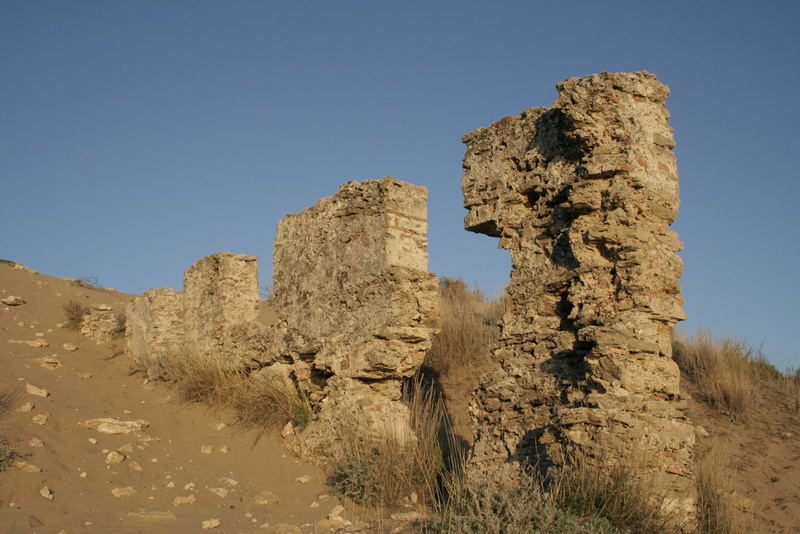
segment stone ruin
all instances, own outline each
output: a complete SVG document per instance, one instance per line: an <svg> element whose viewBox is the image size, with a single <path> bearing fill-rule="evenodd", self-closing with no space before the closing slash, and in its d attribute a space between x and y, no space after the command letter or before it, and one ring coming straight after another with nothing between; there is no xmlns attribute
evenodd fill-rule
<svg viewBox="0 0 800 534"><path fill-rule="evenodd" d="M160 378L164 375L163 362L167 358L185 354L184 301L182 292L171 289L162 288L148 290L128 303L126 310L126 350L133 361L133 366L144 371L151 380Z"/></svg>
<svg viewBox="0 0 800 534"><path fill-rule="evenodd" d="M664 104L669 90L652 75L645 73L600 74L558 83L559 97L551 108L532 108L464 136L466 147L463 186L467 230L497 237L513 258L508 307L502 322L502 334L493 352L495 369L483 376L470 405L476 439L469 469L504 462L558 466L577 454L602 466L629 465L664 497L663 508L691 516L696 500L693 478L694 428L687 419L679 385L680 373L671 356L671 327L684 317L678 279L682 270L677 236L669 230L679 206L673 136ZM255 257L223 253L203 258L186 272L184 292L150 289L128 306L128 352L154 377L159 375L157 362L163 354L213 358L226 367L250 370L252 377L279 377L290 382L308 401L315 415L305 429L287 427L283 434L291 448L310 459L324 459L342 421L362 418L365 434L408 434L409 413L400 400L402 382L419 368L438 326L436 279L427 270L426 189L388 178L348 183L338 193L280 221L275 244L273 299L278 322L269 326L257 321L258 285Z"/></svg>
<svg viewBox="0 0 800 534"><path fill-rule="evenodd" d="M438 288L435 276L427 271L427 189L388 178L379 181L349 182L341 187L339 193L299 213L289 215L280 222L275 243L273 273L273 302L280 317L269 363L289 362L301 388L318 410L318 420L303 432L305 438L298 442L301 449L323 448L332 427L341 426L341 420L361 414L366 420L367 433L384 434L389 431L401 437L408 427L408 410L399 400L404 379L414 375L421 365L438 325Z"/></svg>
<svg viewBox="0 0 800 534"><path fill-rule="evenodd" d="M127 350L136 364L154 379L163 375L161 364L167 357L213 359L224 369L249 369L254 377L277 377L290 382L309 403L316 415L305 430L293 429L284 432L290 447L315 461L325 457L332 425L340 426L339 419L363 415L365 435L391 432L401 437L408 432L409 413L400 400L403 380L417 373L438 326L436 277L427 271L427 189L389 178L345 183L338 193L301 212L286 216L279 224L274 251L272 302L279 320L270 327L258 321L259 290L256 257L242 254L218 253L201 259L185 272L183 293L168 289L151 289L133 300L127 308Z"/></svg>
<svg viewBox="0 0 800 534"><path fill-rule="evenodd" d="M692 478L695 432L685 415L686 403L680 396L680 371L671 356L672 325L685 318L678 280L683 264L676 253L683 245L669 228L677 214L679 199L673 137L664 105L669 89L648 72L629 74L602 74L570 79L557 85L559 96L551 108L532 108L465 135L463 190L467 230L499 238L499 246L510 251L512 259L511 279L507 290L511 303L503 319L501 337L493 352L496 369L483 376L470 406L475 432L473 467L503 461L559 465L578 453L601 466L620 464L634 468L664 496L663 508L691 514L696 500Z"/></svg>

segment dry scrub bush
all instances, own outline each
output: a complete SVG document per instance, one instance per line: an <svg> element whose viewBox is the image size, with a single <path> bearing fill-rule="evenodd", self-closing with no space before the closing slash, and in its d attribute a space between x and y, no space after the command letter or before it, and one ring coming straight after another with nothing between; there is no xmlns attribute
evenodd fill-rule
<svg viewBox="0 0 800 534"><path fill-rule="evenodd" d="M440 283L441 330L435 337L425 360L424 366L439 374L446 374L453 367L473 366L487 359L491 345L499 333L498 321L502 318L504 307L504 299L494 302L488 302L483 294L477 289L470 290L461 279L441 278Z"/></svg>
<svg viewBox="0 0 800 534"><path fill-rule="evenodd" d="M12 450L7 441L1 434L0 437L0 471L2 471L9 467L16 456L15 452ZM6 392L0 392L0 418L3 418L9 412L13 402L13 395Z"/></svg>
<svg viewBox="0 0 800 534"><path fill-rule="evenodd" d="M725 495L725 483L722 477L724 469L716 455L707 453L697 464L697 489L698 493L697 532L701 534L736 534L744 531L742 525L738 524L734 518L733 510Z"/></svg>
<svg viewBox="0 0 800 534"><path fill-rule="evenodd" d="M157 364L158 370L155 374L166 380L176 383L181 398L186 401L202 403L215 407L232 407L236 409L239 419L242 423L274 428L278 428L291 420L296 426L304 427L310 419L311 410L309 402L288 377L252 378L246 369L223 366L217 359L181 354L183 355L162 358Z"/></svg>
<svg viewBox="0 0 800 534"><path fill-rule="evenodd" d="M69 300L63 307L65 315L65 327L74 330L79 330L84 316L90 313L90 309L86 306L74 300Z"/></svg>
<svg viewBox="0 0 800 534"><path fill-rule="evenodd" d="M635 474L634 469L620 465L605 465L601 468L580 455L572 455L564 466L557 469L550 475L549 488L558 506L571 511L579 517L588 518L605 518L615 527L625 532L644 533L654 532L669 533L677 531L675 518L665 515L658 504L660 500L646 483L642 482Z"/></svg>
<svg viewBox="0 0 800 534"><path fill-rule="evenodd" d="M114 316L116 321L114 330L111 333L111 339L114 340L120 339L124 336L126 329L126 315L123 313L118 313Z"/></svg>
<svg viewBox="0 0 800 534"><path fill-rule="evenodd" d="M407 429L386 428L380 435L365 435L364 429L368 426L367 421L355 415L350 421L344 421L336 430L332 481L342 495L358 503L379 508L392 508L414 492L423 503L432 504L436 497L440 478L444 470L450 466L452 436L441 399L418 377L411 380L404 391L403 399L410 412L410 436Z"/></svg>
<svg viewBox="0 0 800 534"><path fill-rule="evenodd" d="M447 475L444 485L444 499L435 507L433 517L428 526L430 531L451 534L621 534L607 519L598 517L581 517L559 505L555 495L547 491L542 480L527 473L515 466L507 464L473 471L466 475L460 472Z"/></svg>
<svg viewBox="0 0 800 534"><path fill-rule="evenodd" d="M716 340L707 332L700 332L692 340L674 342L674 357L680 368L698 388L702 399L729 416L732 421L744 417L752 403L757 370L764 367L765 360L757 355L743 343L729 338Z"/></svg>

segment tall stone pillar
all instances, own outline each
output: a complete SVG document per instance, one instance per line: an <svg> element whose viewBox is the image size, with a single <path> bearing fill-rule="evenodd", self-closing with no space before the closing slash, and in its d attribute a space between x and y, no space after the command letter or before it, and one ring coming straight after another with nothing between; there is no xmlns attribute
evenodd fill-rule
<svg viewBox="0 0 800 534"><path fill-rule="evenodd" d="M483 377L471 407L476 429L475 464L495 460L542 461L560 465L569 454L578 452L601 465L627 463L664 494L664 506L691 514L695 500L692 472L693 426L686 421L679 385L680 371L671 356L672 325L685 318L678 280L683 268L677 252L683 245L669 228L679 210L678 182L672 131L664 105L669 89L648 72L595 75L569 79L557 85L559 96L551 108L532 108L465 135L463 188L467 230L496 237L513 258L509 292L511 304L504 318L502 336L494 352L498 368Z"/></svg>

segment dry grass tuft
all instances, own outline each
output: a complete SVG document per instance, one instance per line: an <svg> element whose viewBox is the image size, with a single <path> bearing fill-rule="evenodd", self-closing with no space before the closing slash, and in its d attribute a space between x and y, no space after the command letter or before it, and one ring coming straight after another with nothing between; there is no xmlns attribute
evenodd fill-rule
<svg viewBox="0 0 800 534"><path fill-rule="evenodd" d="M452 440L445 412L441 399L418 376L409 383L404 392L404 400L410 411L410 425L413 435L401 435L389 430L379 437L365 438L363 430L367 423L356 418L341 425L337 430L337 448L334 452L333 471L332 479L338 491L344 496L361 504L379 508L393 508L414 492L422 503L431 504L435 500L441 475L450 464Z"/></svg>
<svg viewBox="0 0 800 534"><path fill-rule="evenodd" d="M311 408L307 399L288 377L276 376L254 378L244 369L226 367L213 358L205 358L183 355L176 357L162 359L158 366L158 375L164 379L175 383L182 399L189 402L203 403L215 407L235 407L240 421L245 424L273 428L278 428L290 421L300 427L306 426L311 417Z"/></svg>
<svg viewBox="0 0 800 534"><path fill-rule="evenodd" d="M441 278L440 283L440 296L442 320L441 330L434 339L432 346L427 355L424 366L440 375L448 373L451 368L468 366L483 362L489 358L489 350L499 334L498 322L502 317L504 310L504 299L497 302L488 302L484 295L477 289L469 289L461 279Z"/></svg>
<svg viewBox="0 0 800 534"><path fill-rule="evenodd" d="M114 330L111 333L111 338L114 340L121 339L125 335L126 327L126 315L123 313L117 313L115 316L116 322Z"/></svg>
<svg viewBox="0 0 800 534"><path fill-rule="evenodd" d="M707 454L698 462L697 470L698 512L697 516L698 526L698 532L705 534L737 534L743 532L743 527L734 520L733 509L725 496L724 489L725 485L722 476L724 469L717 457L712 454Z"/></svg>
<svg viewBox="0 0 800 534"><path fill-rule="evenodd" d="M445 496L434 509L433 518L430 523L430 531L452 534L476 534L491 533L514 534L622 534L607 519L600 517L582 517L559 505L556 495L546 490L543 481L511 465L507 464L465 474L461 472L454 473L445 478Z"/></svg>
<svg viewBox="0 0 800 534"><path fill-rule="evenodd" d="M10 466L16 454L9 445L6 439L0 434L0 471L3 471ZM14 395L5 391L0 393L0 418L5 417L9 412L14 401Z"/></svg>
<svg viewBox="0 0 800 534"><path fill-rule="evenodd" d="M674 342L674 357L680 368L698 386L701 398L727 415L733 421L744 417L752 404L758 367L763 367L763 356L759 359L755 353L742 342L727 338L716 340L707 332L700 332L692 340Z"/></svg>
<svg viewBox="0 0 800 534"><path fill-rule="evenodd" d="M623 531L671 533L677 531L674 518L665 516L658 505L660 501L649 486L639 481L633 469L618 465L607 466L600 468L580 456L573 456L567 464L556 471L550 480L550 489L558 506L570 510L579 517L588 518L605 518L615 527Z"/></svg>
<svg viewBox="0 0 800 534"><path fill-rule="evenodd" d="M69 300L63 307L66 319L65 323L65 327L74 330L79 330L84 316L90 313L90 309L86 306L74 300Z"/></svg>
<svg viewBox="0 0 800 534"><path fill-rule="evenodd" d="M310 421L312 412L309 401L288 377L275 376L267 378L252 378L238 373L232 399L239 418L245 424L274 428L280 427L290 421L296 426L301 428L306 426Z"/></svg>

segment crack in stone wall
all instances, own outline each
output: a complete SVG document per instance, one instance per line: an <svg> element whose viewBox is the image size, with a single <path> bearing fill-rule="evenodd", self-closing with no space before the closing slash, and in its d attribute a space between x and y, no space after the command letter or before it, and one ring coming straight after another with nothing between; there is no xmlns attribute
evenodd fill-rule
<svg viewBox="0 0 800 534"><path fill-rule="evenodd" d="M679 371L671 356L671 334L674 323L685 318L678 280L683 265L676 253L683 246L669 227L678 213L679 199L673 137L664 105L669 89L648 72L628 74L599 74L558 83L559 97L551 108L532 108L465 135L463 190L467 230L500 238L499 245L511 252L510 306L503 319L502 336L494 352L497 368L483 376L470 408L475 425L474 465L495 461L563 463L568 455L580 452L599 464L630 463L666 497L663 506L691 514L695 501L691 470L695 428L685 418L686 403L680 399Z"/></svg>

